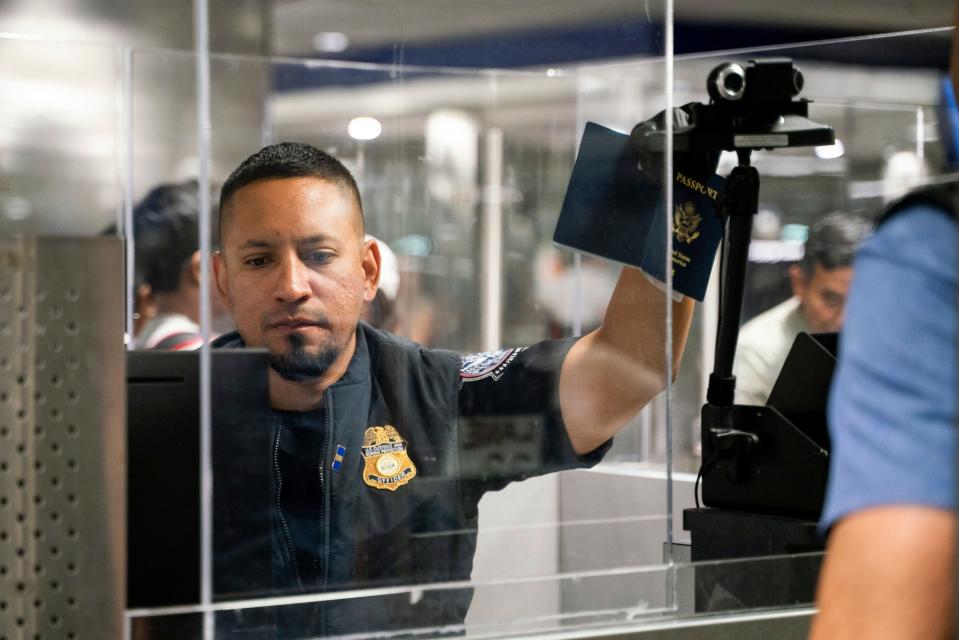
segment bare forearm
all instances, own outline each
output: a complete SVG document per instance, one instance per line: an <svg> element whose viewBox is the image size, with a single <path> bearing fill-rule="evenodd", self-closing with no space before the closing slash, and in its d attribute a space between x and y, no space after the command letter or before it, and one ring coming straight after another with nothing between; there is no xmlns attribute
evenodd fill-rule
<svg viewBox="0 0 959 640"><path fill-rule="evenodd" d="M955 518L949 511L913 506L892 506L866 510L843 519L831 534L817 592L817 604L820 611L814 623L811 636L812 640L837 640L867 638L927 639L952 638L952 621Z"/></svg>
<svg viewBox="0 0 959 640"><path fill-rule="evenodd" d="M672 302L672 371L667 373L666 330L667 295L651 283L643 273L634 269L624 268L621 274L601 327L578 342L571 350L564 363L560 383L560 399L565 423L575 449L581 453L591 451L614 435L666 386L667 375L675 375L687 340L694 304L689 298L679 303Z"/></svg>

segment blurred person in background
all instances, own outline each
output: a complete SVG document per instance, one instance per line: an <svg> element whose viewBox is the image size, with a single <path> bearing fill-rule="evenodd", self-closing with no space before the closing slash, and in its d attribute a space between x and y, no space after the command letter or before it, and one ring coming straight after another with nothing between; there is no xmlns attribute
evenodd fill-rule
<svg viewBox="0 0 959 640"><path fill-rule="evenodd" d="M202 345L199 324L200 280L199 228L198 224L199 208L198 185L195 179L181 183L160 185L152 189L136 206L133 213L135 233L135 270L139 275L135 293L137 317L134 349L196 350ZM212 296L214 316L223 316L223 308L216 296Z"/></svg>
<svg viewBox="0 0 959 640"><path fill-rule="evenodd" d="M405 337L421 345L428 346L432 345L433 328L436 318L435 305L428 293L421 288L419 273L409 270L401 272L399 261L395 253L386 242L367 234L366 239L377 243L381 257L381 270L379 287L373 301L365 304L360 319L376 328Z"/></svg>
<svg viewBox="0 0 959 640"><path fill-rule="evenodd" d="M740 331L733 372L736 377L736 404L764 405L767 400L795 338L800 332L815 333L838 332L842 326L845 304L853 271L852 264L855 251L870 231L871 224L860 216L837 212L822 217L811 226L802 260L788 269L793 296L744 324Z"/></svg>
<svg viewBox="0 0 959 640"><path fill-rule="evenodd" d="M582 333L588 333L600 325L616 283L616 269L595 256L582 255L579 270L566 262L565 256L552 246L543 246L537 252L534 264L534 299L537 306L545 311L548 323L548 336L555 339L575 335L574 328L577 319Z"/></svg>
<svg viewBox="0 0 959 640"><path fill-rule="evenodd" d="M419 269L411 256L403 256L399 264L400 284L395 307L397 316L396 333L424 346L435 346L436 341L441 338L444 331L448 331L461 320L458 315L448 313L441 315L438 310L439 305L428 285L430 279Z"/></svg>
<svg viewBox="0 0 959 640"><path fill-rule="evenodd" d="M819 611L810 634L816 640L840 640L865 638L938 639L955 638L955 597L957 382L957 216L959 212L959 176L953 174L939 184L916 191L888 209L874 234L856 258L847 322L840 339L839 362L831 391L828 414L832 449L829 480L820 529L829 535L817 593ZM959 38L953 35L951 64L953 90L959 89ZM954 11L959 25L959 1Z"/></svg>

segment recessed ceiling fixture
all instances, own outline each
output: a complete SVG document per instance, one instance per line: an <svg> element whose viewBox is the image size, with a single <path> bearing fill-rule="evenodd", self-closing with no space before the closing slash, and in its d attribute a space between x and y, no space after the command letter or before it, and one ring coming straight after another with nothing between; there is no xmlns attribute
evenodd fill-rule
<svg viewBox="0 0 959 640"><path fill-rule="evenodd" d="M336 53L344 51L349 47L349 38L345 33L339 32L319 32L313 38L312 42L313 46L317 51L329 53Z"/></svg>
<svg viewBox="0 0 959 640"><path fill-rule="evenodd" d="M372 117L364 116L352 118L348 126L348 133L353 139L360 140L371 140L376 138L382 133L382 126L379 120Z"/></svg>
<svg viewBox="0 0 959 640"><path fill-rule="evenodd" d="M842 157L844 154L844 146L841 140L837 138L833 145L817 146L813 149L816 156L822 159L833 159Z"/></svg>

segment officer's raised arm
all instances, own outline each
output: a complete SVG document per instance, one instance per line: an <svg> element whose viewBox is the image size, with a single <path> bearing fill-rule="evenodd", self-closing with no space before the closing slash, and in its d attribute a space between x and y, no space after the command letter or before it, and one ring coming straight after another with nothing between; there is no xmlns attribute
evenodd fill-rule
<svg viewBox="0 0 959 640"><path fill-rule="evenodd" d="M667 371L666 328L666 294L651 283L644 273L636 269L624 267L600 327L577 342L568 353L562 366L560 380L560 404L568 435L576 453L581 454L594 450L624 427L650 400L665 388ZM694 305L693 300L687 297L680 302L669 301L672 306L672 370L669 374L675 377L689 332Z"/></svg>
<svg viewBox="0 0 959 640"><path fill-rule="evenodd" d="M716 250L722 236L722 223L717 211L725 180L715 175L719 152L690 148L675 154L668 175L663 163L662 142L671 119L673 134L695 129L699 104L692 103L659 113L635 126L629 136L592 122L586 125L553 239L561 247L617 261L624 266L600 327L577 342L568 352L560 370L559 399L562 416L572 448L580 455L594 451L624 427L650 400L664 389L669 375L675 376L690 328L694 300L703 300ZM671 269L673 290L685 296L677 303L664 292L665 269ZM672 305L672 344L667 348L667 302ZM671 190L675 206L667 214L662 195ZM671 243L660 242L666 224L670 229ZM672 372L667 371L668 353L672 352Z"/></svg>

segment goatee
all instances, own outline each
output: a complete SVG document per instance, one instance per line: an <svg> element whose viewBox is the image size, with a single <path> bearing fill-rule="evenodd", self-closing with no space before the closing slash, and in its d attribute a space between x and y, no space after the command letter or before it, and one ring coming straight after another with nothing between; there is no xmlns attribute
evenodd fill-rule
<svg viewBox="0 0 959 640"><path fill-rule="evenodd" d="M294 333L288 336L289 348L288 353L270 353L270 365L283 379L294 382L307 382L321 377L335 361L339 355L340 349L333 343L332 338L315 353L308 352L304 346L303 337Z"/></svg>

